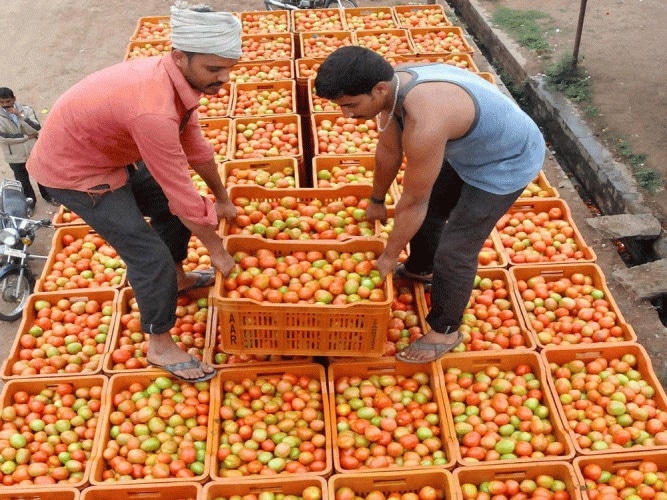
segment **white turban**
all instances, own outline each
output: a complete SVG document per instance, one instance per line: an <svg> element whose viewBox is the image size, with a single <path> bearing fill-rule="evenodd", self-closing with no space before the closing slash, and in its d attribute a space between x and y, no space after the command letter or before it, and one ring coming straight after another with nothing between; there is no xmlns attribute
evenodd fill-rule
<svg viewBox="0 0 667 500"><path fill-rule="evenodd" d="M209 11L197 11L203 6L190 6L185 2L177 2L171 9L171 38L172 48L194 53L214 54L224 58L237 59L241 56L241 41L242 25L239 19L228 12L215 12L205 7Z"/></svg>

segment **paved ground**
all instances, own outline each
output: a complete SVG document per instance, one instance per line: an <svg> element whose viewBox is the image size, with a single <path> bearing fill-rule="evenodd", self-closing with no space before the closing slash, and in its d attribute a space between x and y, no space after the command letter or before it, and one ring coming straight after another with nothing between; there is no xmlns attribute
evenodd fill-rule
<svg viewBox="0 0 667 500"><path fill-rule="evenodd" d="M4 49L0 54L0 63L4 69L0 85L13 88L20 101L30 104L45 118L49 109L57 97L74 83L89 73L122 60L129 38L139 17L167 14L171 1L157 0L98 2L91 0L53 0L49 2L35 2L31 0L3 0L3 15L0 19L0 40ZM658 373L663 373L667 352L665 345L665 328L660 324L654 310L646 303L635 300L612 281L609 285L627 320L634 326L642 343L652 355ZM577 195L572 185L554 161L550 159L545 169L551 182L556 185L574 213L575 220L587 241L595 250L606 275L610 276L613 269L624 265L613 246L599 237L583 220L591 215ZM245 10L262 10L261 0L246 0L242 2L227 0L215 0L208 2L215 9L238 10L241 4ZM17 322L9 324L0 324L0 360L5 358L19 326ZM47 251L51 235L45 230L35 246L35 251ZM37 216L45 216L53 208L38 202ZM11 177L11 172L0 159L0 177ZM385 1L365 0L360 5L387 5ZM606 67L611 67L619 61L616 56ZM659 95L659 91L648 93L648 97ZM36 265L35 270L39 272L40 266Z"/></svg>

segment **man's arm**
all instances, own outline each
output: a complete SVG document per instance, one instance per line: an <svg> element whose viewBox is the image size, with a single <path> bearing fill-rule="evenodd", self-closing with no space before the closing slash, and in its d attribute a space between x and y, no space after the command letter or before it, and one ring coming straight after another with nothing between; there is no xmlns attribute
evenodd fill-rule
<svg viewBox="0 0 667 500"><path fill-rule="evenodd" d="M37 136L39 131L41 130L41 125L34 110L30 106L22 105L20 110L19 119L22 128L27 135L32 136Z"/></svg>
<svg viewBox="0 0 667 500"><path fill-rule="evenodd" d="M433 82L421 84L413 89L408 95L404 104L406 115L402 137L402 144L407 160L401 197L396 207L394 225L385 249L377 265L383 277L393 271L401 251L405 248L421 226L425 218L432 189L442 167L447 141L460 137L467 131L474 118L474 105L467 94L454 85ZM466 101L460 104L453 104L453 100Z"/></svg>
<svg viewBox="0 0 667 500"><path fill-rule="evenodd" d="M400 129L392 118L388 127L380 134L380 138L375 153L375 167L373 175L373 189L371 195L372 199L384 201L388 190L395 178L402 162L403 154L403 150L401 144L401 133ZM386 222L386 206L382 203L370 203L366 210L366 218L371 221L378 220L382 222Z"/></svg>
<svg viewBox="0 0 667 500"><path fill-rule="evenodd" d="M220 177L217 164L212 157L208 163L197 165L192 165L193 170L200 175L214 195L216 200L216 211L219 219L225 218L231 221L237 216L235 207L229 198L225 187Z"/></svg>

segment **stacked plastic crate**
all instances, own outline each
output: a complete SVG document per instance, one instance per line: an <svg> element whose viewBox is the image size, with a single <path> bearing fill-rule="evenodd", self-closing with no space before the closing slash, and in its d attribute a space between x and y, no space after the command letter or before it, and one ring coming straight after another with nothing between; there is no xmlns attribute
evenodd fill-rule
<svg viewBox="0 0 667 500"><path fill-rule="evenodd" d="M23 495L94 500L105 498L223 499L290 495L305 500L397 497L476 499L539 495L546 498L662 498L667 464L666 397L631 326L625 322L564 201L541 173L497 225L479 256L479 271L461 328L466 341L442 361L420 365L396 364L392 355L428 330L429 288L396 279L380 284L369 261L380 253L393 226L393 209L401 194L403 169L387 195L389 222L371 225L363 221L374 170L375 121L346 120L332 103L317 97L313 84L318 67L329 52L344 44L364 45L383 54L392 64L414 61L446 62L479 73L462 28L452 26L439 4L352 9L241 12L244 55L217 96L202 95L198 111L203 134L215 148L220 174L240 216L219 228L239 268L212 287L179 298L176 327L170 332L183 349L221 369L212 382L190 385L149 367L145 357L147 339L139 325L139 312L115 252L64 206L56 216L52 254L23 318L9 358L3 366L0 448L1 499ZM170 50L168 17L139 18L125 58L162 56ZM193 237L183 269L194 270L211 266L207 250ZM214 196L193 170L191 180L203 196ZM91 261L104 268L87 269ZM493 83L493 74L479 74Z"/></svg>

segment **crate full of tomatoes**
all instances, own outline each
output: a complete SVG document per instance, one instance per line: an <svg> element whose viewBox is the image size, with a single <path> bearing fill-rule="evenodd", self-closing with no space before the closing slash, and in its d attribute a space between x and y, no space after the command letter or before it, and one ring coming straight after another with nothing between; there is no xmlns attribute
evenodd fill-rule
<svg viewBox="0 0 667 500"><path fill-rule="evenodd" d="M215 287L214 304L218 309L220 323L226 326L222 341L223 349L230 353L256 353L289 355L358 356L380 356L384 353L385 334L390 315L390 309L393 292L391 275L383 281L375 267L375 261L384 250L384 242L375 238L333 243L329 241L273 241L244 236L228 236L225 247L238 263L226 278L217 278Z"/></svg>

